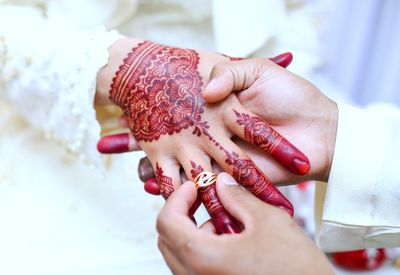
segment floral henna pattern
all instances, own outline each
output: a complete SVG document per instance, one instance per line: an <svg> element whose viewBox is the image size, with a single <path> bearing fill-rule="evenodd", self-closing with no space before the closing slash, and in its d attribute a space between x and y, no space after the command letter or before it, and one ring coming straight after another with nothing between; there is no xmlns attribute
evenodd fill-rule
<svg viewBox="0 0 400 275"><path fill-rule="evenodd" d="M204 171L203 167L201 165L197 165L194 161L191 161L191 164L192 168L190 172L193 180L194 179L200 174L200 173Z"/></svg>
<svg viewBox="0 0 400 275"><path fill-rule="evenodd" d="M172 183L172 178L168 177L169 176L164 175L163 169L159 166L158 161L156 164L156 169L155 174L158 184L160 188L160 192L165 199L167 199L174 190L173 181Z"/></svg>
<svg viewBox="0 0 400 275"><path fill-rule="evenodd" d="M307 157L288 141L284 138L267 123L267 122L256 116L251 116L245 113L240 113L235 110L233 110L237 118L237 124L244 127L244 139L248 142L257 146L262 150L272 156L285 167L294 173L300 175L306 174L310 168L310 163Z"/></svg>
<svg viewBox="0 0 400 275"><path fill-rule="evenodd" d="M202 79L197 69L199 59L197 51L164 46L146 41L132 49L117 72L112 82L110 94L111 100L123 109L128 119L128 124L133 134L138 141L149 141L158 140L161 135L171 135L198 123L204 110L204 101L201 95Z"/></svg>
<svg viewBox="0 0 400 275"><path fill-rule="evenodd" d="M151 42L145 41L131 50L116 73L111 85L110 99L122 108L127 118L128 124L133 134L138 141L150 142L158 140L163 135L172 135L178 133L184 129L193 128L192 134L200 137L203 133L213 144L224 152L227 158L226 162L233 166L233 171L240 171L244 168L243 164L248 160L233 159L234 153L230 153L222 147L218 141L209 133L209 126L206 121L202 121L202 115L204 111L205 103L201 95L203 81L198 71L199 57L197 51L164 46ZM258 193L263 199L268 197L260 194L271 192L271 197L279 196L286 206L287 199L273 186L254 165L247 169L253 173L251 177L243 177L241 172L235 172L237 181ZM172 179L164 174L162 169L157 163L155 173L163 195L165 199L174 191ZM261 182L254 185L254 179L257 175ZM199 172L199 167L193 167L193 173ZM276 205L281 205L273 201L265 200ZM258 190L262 188L264 193Z"/></svg>
<svg viewBox="0 0 400 275"><path fill-rule="evenodd" d="M259 117L252 117L248 114L244 113L240 113L235 110L233 110L237 118L237 122L240 126L244 126L244 136L245 140L257 146L264 151L270 154L280 142L282 138L279 133L278 133L267 123Z"/></svg>
<svg viewBox="0 0 400 275"><path fill-rule="evenodd" d="M250 159L242 159L234 152L231 153L227 153L228 155L226 162L233 167L232 177L244 187L260 199L273 205L278 206L284 208L292 217L294 213L292 204L280 192L272 183L257 167Z"/></svg>

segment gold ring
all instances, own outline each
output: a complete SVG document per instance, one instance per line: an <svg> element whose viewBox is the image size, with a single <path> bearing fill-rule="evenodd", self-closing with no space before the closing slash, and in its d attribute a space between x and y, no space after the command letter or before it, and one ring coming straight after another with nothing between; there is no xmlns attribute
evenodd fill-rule
<svg viewBox="0 0 400 275"><path fill-rule="evenodd" d="M197 176L194 181L197 189L201 187L205 187L215 183L216 182L216 178L217 176L213 173L208 171L204 171L197 175Z"/></svg>

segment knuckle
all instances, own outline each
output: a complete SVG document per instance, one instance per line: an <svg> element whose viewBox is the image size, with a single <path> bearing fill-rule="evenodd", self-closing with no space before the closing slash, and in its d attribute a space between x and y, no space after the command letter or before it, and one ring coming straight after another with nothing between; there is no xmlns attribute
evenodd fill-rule
<svg viewBox="0 0 400 275"><path fill-rule="evenodd" d="M219 63L215 63L212 69L210 74L211 78L216 77L224 73L226 69L226 63L224 62L217 62Z"/></svg>

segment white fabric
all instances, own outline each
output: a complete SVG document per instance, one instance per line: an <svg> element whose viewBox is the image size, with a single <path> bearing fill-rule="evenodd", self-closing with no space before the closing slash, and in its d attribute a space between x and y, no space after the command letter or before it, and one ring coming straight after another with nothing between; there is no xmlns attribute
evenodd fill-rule
<svg viewBox="0 0 400 275"><path fill-rule="evenodd" d="M95 145L99 137L100 129L93 106L96 84L97 71L108 62L108 47L115 41L122 37L116 32L108 32L101 28L94 28L89 31L79 29L62 20L53 21L44 17L40 10L29 7L1 6L0 11L0 46L3 52L0 70L0 95L11 101L17 109L29 122L32 126L44 130L48 136L52 136L64 144L70 150L97 167L102 167Z"/></svg>
<svg viewBox="0 0 400 275"><path fill-rule="evenodd" d="M400 110L389 105L374 105L365 110L360 109L339 103L339 120L333 161L329 181L327 185L320 224L317 233L317 239L322 250L329 251L351 250L368 247L393 247L400 246L400 177Z"/></svg>
<svg viewBox="0 0 400 275"><path fill-rule="evenodd" d="M234 56L248 56L260 48L270 39L278 35L284 24L286 10L285 9L285 1L281 0L258 0L242 1L221 0L212 2L214 19L213 24L216 37L216 46L218 51Z"/></svg>

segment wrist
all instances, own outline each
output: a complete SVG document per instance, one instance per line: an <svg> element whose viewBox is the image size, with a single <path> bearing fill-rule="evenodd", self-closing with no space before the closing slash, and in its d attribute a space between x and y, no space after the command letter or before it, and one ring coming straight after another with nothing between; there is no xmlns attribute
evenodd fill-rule
<svg viewBox="0 0 400 275"><path fill-rule="evenodd" d="M95 97L96 104L103 105L111 104L112 103L109 98L109 94L112 80L119 66L122 62L128 52L134 47L139 44L142 40L131 38L122 38L111 45L109 49L109 60L107 64L102 68L100 70L97 75L96 88L96 99Z"/></svg>

